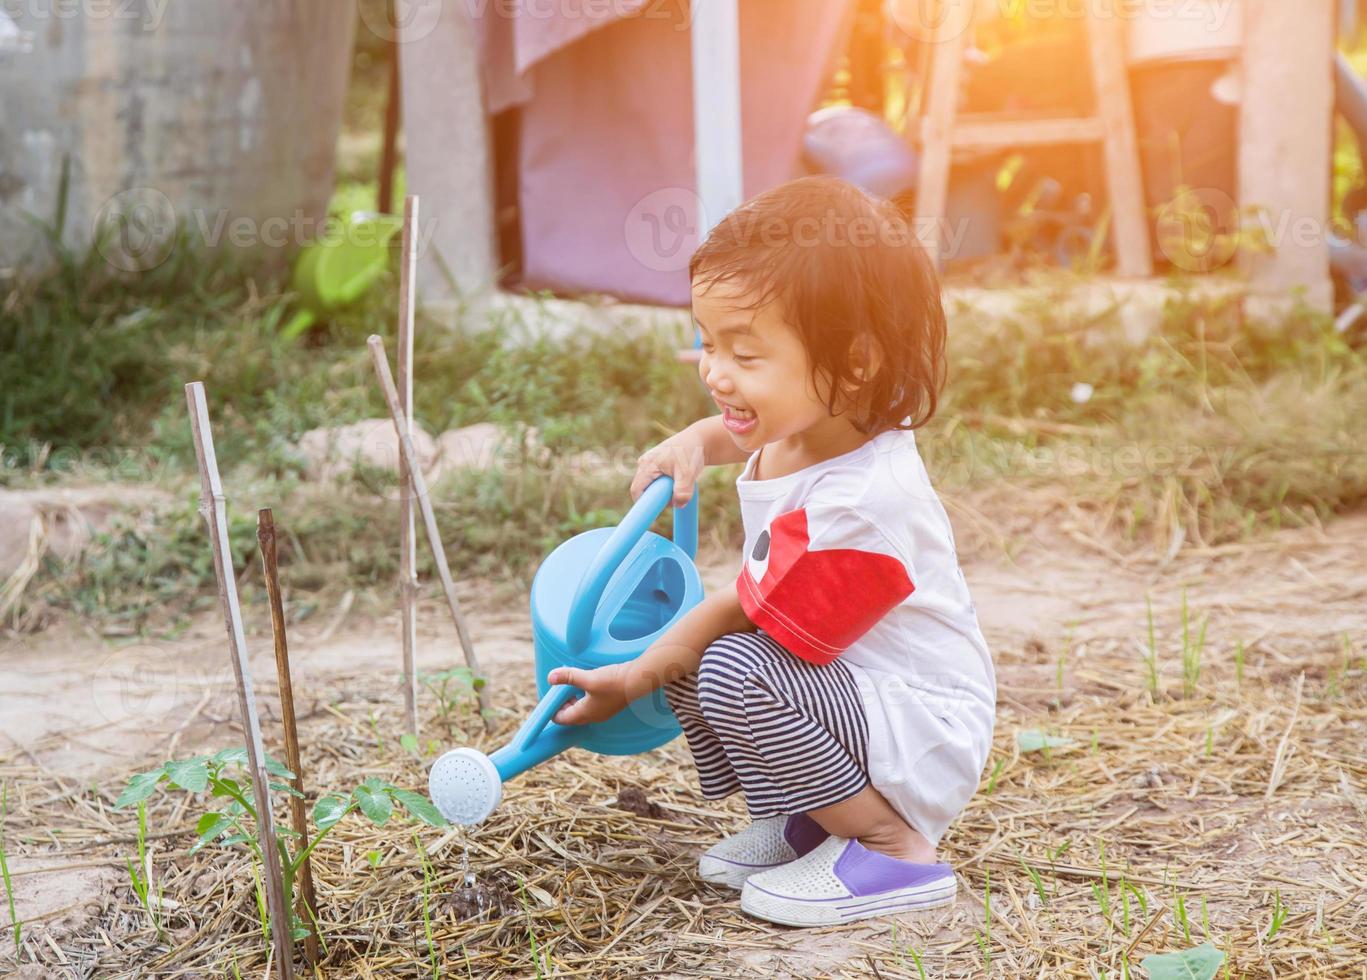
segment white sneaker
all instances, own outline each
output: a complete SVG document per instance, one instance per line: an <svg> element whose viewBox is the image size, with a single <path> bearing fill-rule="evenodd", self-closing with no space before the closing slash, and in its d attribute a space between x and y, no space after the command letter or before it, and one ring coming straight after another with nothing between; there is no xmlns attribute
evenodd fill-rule
<svg viewBox="0 0 1367 980"><path fill-rule="evenodd" d="M825 830L804 814L759 819L743 830L722 840L708 850L699 860L699 875L704 881L740 889L750 875L778 867L808 853L828 837Z"/></svg>
<svg viewBox="0 0 1367 980"><path fill-rule="evenodd" d="M904 861L864 848L858 841L831 836L805 855L786 864L748 877L744 884L740 904L743 911L768 921L791 926L817 926L838 924L881 915L932 908L954 903L957 884L952 867L944 862L927 864Z"/></svg>

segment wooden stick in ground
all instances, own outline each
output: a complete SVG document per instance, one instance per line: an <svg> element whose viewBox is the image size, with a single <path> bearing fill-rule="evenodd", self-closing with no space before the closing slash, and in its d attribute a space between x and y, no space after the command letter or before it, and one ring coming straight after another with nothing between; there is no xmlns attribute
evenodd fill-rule
<svg viewBox="0 0 1367 980"><path fill-rule="evenodd" d="M416 607L417 585L415 516L412 506L412 485L407 465L400 454L400 559L399 584L401 615L404 691L408 731L416 738L418 734L416 652ZM405 429L411 436L413 416L413 376L412 367L415 319L417 242L420 203L415 195L406 198L403 232L397 355L398 391Z"/></svg>
<svg viewBox="0 0 1367 980"><path fill-rule="evenodd" d="M468 668L478 677L483 677L466 626L439 534L426 483L417 460L417 454L409 434L405 429L397 392L382 339L373 334L368 340L376 374L384 395L398 439L401 454L408 467L413 486L413 495L419 506L433 558L442 584L448 607L452 615ZM490 727L488 688L486 683L478 692L479 705L486 728Z"/></svg>
<svg viewBox="0 0 1367 980"><path fill-rule="evenodd" d="M245 639L231 558L225 503L214 448L203 383L193 382L185 386L188 407L202 489L200 511L209 527L214 566L228 638L257 811L258 839L264 865L266 893L279 976L284 980L293 980L293 949L290 912L284 897L283 882L274 828L264 750L246 650Z"/></svg>
<svg viewBox="0 0 1367 980"><path fill-rule="evenodd" d="M304 794L303 771L299 748L282 597L279 582L275 528L271 508L263 508L258 511L257 533L270 608L286 755L286 765L295 775L293 786L298 793ZM318 910L311 868L311 857L305 857L297 879L300 889L301 917L310 928L310 934L305 942L305 957L311 965L319 961L319 944L315 926ZM309 846L305 801L302 796L289 799L292 828L299 836L296 853L303 853Z"/></svg>

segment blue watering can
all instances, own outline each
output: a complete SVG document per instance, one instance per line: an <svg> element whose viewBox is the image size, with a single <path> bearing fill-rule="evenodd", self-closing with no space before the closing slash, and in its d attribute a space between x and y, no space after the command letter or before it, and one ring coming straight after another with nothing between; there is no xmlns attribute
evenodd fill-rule
<svg viewBox="0 0 1367 980"><path fill-rule="evenodd" d="M587 669L634 660L703 598L702 584L694 563L698 530L698 494L673 514L673 542L647 530L673 498L673 479L660 476L641 495L618 527L586 531L559 545L540 565L531 587L531 610L539 703L508 744L490 756L466 746L447 752L434 763L429 775L429 796L443 816L457 824L475 824L487 818L501 802L503 783L574 745L611 756L646 752L673 739L681 730L661 689L639 698L611 719L587 725L559 725L551 719L568 700L584 693L569 685L548 685L547 675L559 666Z"/></svg>

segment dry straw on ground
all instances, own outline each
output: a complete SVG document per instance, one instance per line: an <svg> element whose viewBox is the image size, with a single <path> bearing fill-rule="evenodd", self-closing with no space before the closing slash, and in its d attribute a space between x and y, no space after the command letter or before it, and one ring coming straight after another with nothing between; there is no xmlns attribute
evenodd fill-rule
<svg viewBox="0 0 1367 980"><path fill-rule="evenodd" d="M607 759L576 751L518 778L495 816L469 833L350 821L316 852L315 870L325 923L323 977L432 976L432 958L423 921L424 881L413 835L417 832L437 871L427 891L434 952L443 976L522 977L545 976L917 976L913 947L930 976L1074 977L1119 976L1120 962L1210 939L1231 957L1232 976L1356 977L1367 960L1367 878L1362 863L1367 774L1361 743L1367 696L1360 659L1335 675L1343 650L1252 644L1240 691L1228 661L1205 665L1200 691L1184 700L1170 671L1157 702L1148 694L1133 645L1118 641L1072 654L1063 686L1050 685L1045 649L1001 651L1002 708L991 769L1000 768L945 840L945 855L961 873L961 899L954 908L815 933L772 927L742 915L733 894L704 884L694 876L696 852L742 823L739 802L704 805L681 741L645 758ZM223 976L261 976L265 964L248 860L243 853L209 850L187 856L196 811L183 794L162 795L150 812L170 942L160 942L126 885L101 898L98 914L71 932L28 923L21 960L43 976ZM45 867L119 866L130 850L131 815L109 810L116 786L95 793L36 767L27 753L15 753L0 771L11 787L7 841ZM402 699L397 691L374 700L324 701L301 724L310 785L342 788L374 774L419 788L424 768L397 745ZM1023 727L1075 738L1069 749L1021 753L1015 738ZM663 811L658 820L621 809L618 795L638 783ZM489 738L474 732L475 743L489 749L506 737L530 702L522 698ZM1275 937L1266 938L1277 897L1290 911ZM467 840L474 888L468 888L461 856ZM368 719L376 712L392 720L377 733ZM1186 911L1190 940L1176 911L1179 897ZM983 900L990 881L990 940ZM1304 673L1299 703L1287 695ZM621 805L641 807L628 790Z"/></svg>

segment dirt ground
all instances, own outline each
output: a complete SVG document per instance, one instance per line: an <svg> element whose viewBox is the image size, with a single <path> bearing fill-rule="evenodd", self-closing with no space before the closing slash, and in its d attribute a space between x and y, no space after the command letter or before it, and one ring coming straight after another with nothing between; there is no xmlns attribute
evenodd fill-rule
<svg viewBox="0 0 1367 980"><path fill-rule="evenodd" d="M1367 944L1367 871L1362 860L1367 812L1367 679L1367 512L1343 517L1327 527L1280 531L1241 545L1180 551L1171 561L1094 540L1078 515L1064 511L1013 518L1002 501L952 508L964 570L998 667L999 711L995 759L1004 766L994 795L983 792L945 840L946 856L963 872L992 869L994 963L984 968L975 937L984 922L983 888L964 887L957 906L913 916L818 931L760 929L710 947L716 969L730 976L918 976L904 946L920 949L929 975L1088 976L1068 947L1071 927L1058 882L1086 899L1096 865L1092 837L1115 832L1107 850L1167 902L1165 883L1180 881L1211 899L1211 925L1244 976L1366 976L1347 951ZM130 816L106 810L129 772L241 738L222 621L206 615L175 640L129 642L72 622L38 635L0 638L0 778L11 785L6 837L25 945L23 975L108 975L61 967L64 941L97 931L126 895ZM289 639L303 740L330 715L379 712L387 731L400 725L398 618L349 598L293 627ZM525 600L464 582L459 589L496 704L517 703L532 687L532 635ZM71 852L24 816L59 797L99 817L108 835ZM248 643L265 725L274 734L279 719L268 621L260 609L247 609ZM458 663L458 647L443 606L428 594L421 613L419 670L436 670ZM1070 765L1036 765L1015 746L1017 731L1044 727L1092 738ZM1180 619L1184 590L1194 620L1209 615L1199 698L1181 700ZM1124 951L1131 963L1153 948L1181 948L1201 942L1200 929L1186 942L1169 904L1167 917ZM1053 867L1055 891L1048 911L1021 869L1066 839L1074 848ZM1156 706L1145 691L1148 598L1158 625L1163 703ZM622 777L660 793L668 766L645 758L617 760ZM1263 942L1269 888L1293 910L1281 937L1286 958ZM736 900L693 881L701 916ZM709 589L728 582L727 562L703 568ZM689 783L670 788L670 798L707 806ZM678 740L655 755L682 766L687 752ZM8 927L0 937L0 967L15 962ZM1234 650L1245 650L1242 685L1235 679ZM519 808L518 784L512 783L502 807Z"/></svg>

